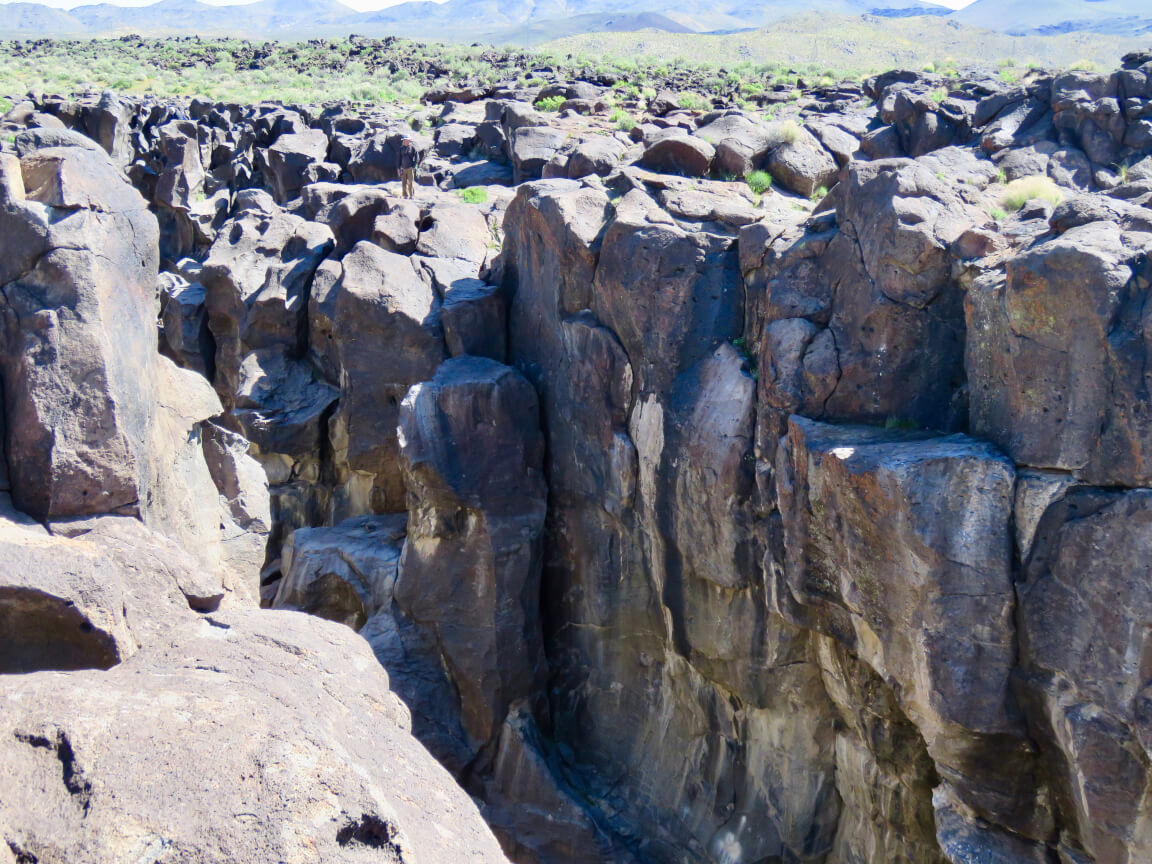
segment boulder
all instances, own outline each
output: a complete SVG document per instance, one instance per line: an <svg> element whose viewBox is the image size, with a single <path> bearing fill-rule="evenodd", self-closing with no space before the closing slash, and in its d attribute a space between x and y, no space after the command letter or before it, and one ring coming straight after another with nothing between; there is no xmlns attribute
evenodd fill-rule
<svg viewBox="0 0 1152 864"><path fill-rule="evenodd" d="M787 141L772 149L767 158L767 169L781 186L804 197L812 197L822 188L826 190L835 185L839 170L834 159L807 130L800 130L794 141Z"/></svg>
<svg viewBox="0 0 1152 864"><path fill-rule="evenodd" d="M156 398L154 298L157 274L158 232L155 218L105 154L77 147L36 149L18 161L12 156L0 157L0 227L6 262L0 265L0 311L4 329L0 365L5 403L6 447L15 506L41 519L112 512L138 513L155 475L149 438Z"/></svg>
<svg viewBox="0 0 1152 864"><path fill-rule="evenodd" d="M178 274L162 273L160 279L160 295L162 331L160 341L160 351L183 368L190 369L210 379L214 352L205 306L206 292L204 286L198 282L191 284Z"/></svg>
<svg viewBox="0 0 1152 864"><path fill-rule="evenodd" d="M1084 482L1107 485L1146 485L1152 478L1152 466L1145 457L1152 428L1144 397L1145 326L1139 299L1149 287L1146 249L1152 249L1152 234L1123 232L1114 221L1097 221L1070 227L1057 237L1041 238L1010 259L1005 270L995 270L973 283L965 304L969 332L966 364L970 382L971 430L998 443L1020 465L1069 471Z"/></svg>
<svg viewBox="0 0 1152 864"><path fill-rule="evenodd" d="M322 130L310 130L280 135L267 150L268 179L271 184L273 193L278 202L284 203L297 197L304 182L303 172L310 165L324 161L329 145L328 138Z"/></svg>
<svg viewBox="0 0 1152 864"><path fill-rule="evenodd" d="M355 517L331 528L297 529L283 548L281 566L284 574L272 605L279 609L294 609L345 624L355 630L360 630L368 620L382 610L390 613L407 520L406 514Z"/></svg>
<svg viewBox="0 0 1152 864"><path fill-rule="evenodd" d="M509 138L509 145L514 174L513 179L516 184L540 178L544 167L564 143L567 137L566 132L543 125L526 125L512 128Z"/></svg>
<svg viewBox="0 0 1152 864"><path fill-rule="evenodd" d="M741 255L749 274L749 303L753 314L764 318L749 325L760 338L753 352L761 360L760 403L780 413L761 410L758 445L770 454L784 429L778 422L788 413L836 421L909 424L954 432L965 425L963 287L955 280L953 247L973 225L987 219L925 165L905 159L850 163L838 195L835 228L809 233L798 227L766 234L754 224L741 233Z"/></svg>
<svg viewBox="0 0 1152 864"><path fill-rule="evenodd" d="M430 379L445 356L439 304L431 288L418 276L409 259L362 241L342 260L342 275L335 289L333 326L340 369L340 403L329 424L338 483L344 488L346 515L398 512L406 508L405 487L401 475L397 427L400 405L412 384Z"/></svg>
<svg viewBox="0 0 1152 864"><path fill-rule="evenodd" d="M313 273L334 246L333 234L327 227L281 211L265 193L245 193L239 196L236 214L222 228L203 266L201 280L205 287L209 326L216 344L214 383L226 409L234 405L240 385L241 367L247 354L257 349L274 349L286 354L297 350L307 311L307 292Z"/></svg>
<svg viewBox="0 0 1152 864"><path fill-rule="evenodd" d="M535 390L517 371L487 358L462 357L446 361L430 381L413 386L400 409L400 458L409 500L408 530L395 589L395 601L405 616L433 637L454 690L466 751L476 755L496 739L511 705L521 699L538 699L545 669L539 615L541 548L547 494L543 472L544 440L539 428L539 411Z"/></svg>
<svg viewBox="0 0 1152 864"><path fill-rule="evenodd" d="M483 212L474 206L462 204L436 204L429 208L426 215L421 221L421 231L415 249L416 253L424 256L465 261L474 266L477 273L489 254L489 247L494 241Z"/></svg>
<svg viewBox="0 0 1152 864"><path fill-rule="evenodd" d="M451 356L470 355L489 358L503 363L506 358L506 328L507 308L503 291L499 288L477 280L456 280L443 294L441 316L446 348Z"/></svg>
<svg viewBox="0 0 1152 864"><path fill-rule="evenodd" d="M604 136L591 136L580 141L572 151L567 161L566 176L573 180L592 175L605 176L617 167L627 148L616 137Z"/></svg>
<svg viewBox="0 0 1152 864"><path fill-rule="evenodd" d="M348 861L469 861L507 864L471 800L410 735L407 711L388 689L388 679L363 640L343 627L295 613L254 611L216 614L172 629L168 637L111 670L8 676L0 683L4 705L0 768L7 791L0 805L5 844L21 860L67 860L78 864L175 856L179 860L253 862L316 859ZM182 801L178 814L156 803Z"/></svg>
<svg viewBox="0 0 1152 864"><path fill-rule="evenodd" d="M660 139L647 148L639 161L640 166L659 173L677 174L688 177L704 177L709 173L715 153L715 148L705 140L685 134L679 133Z"/></svg>

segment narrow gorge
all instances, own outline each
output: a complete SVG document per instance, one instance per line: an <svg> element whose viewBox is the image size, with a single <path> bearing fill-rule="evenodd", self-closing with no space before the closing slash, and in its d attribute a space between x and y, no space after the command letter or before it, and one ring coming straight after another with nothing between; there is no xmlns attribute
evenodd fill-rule
<svg viewBox="0 0 1152 864"><path fill-rule="evenodd" d="M1114 73L1032 71L1024 81L904 71L763 97L775 120L723 103L693 109L662 91L628 132L608 120L611 82L536 71L543 85L430 90L423 124L387 110L31 94L4 116L0 176L0 831L1 864L366 861L555 864L1140 864L1152 859L1152 53L1131 55ZM425 154L414 201L399 197L395 154L405 135ZM772 187L755 191L743 178L763 170Z"/></svg>

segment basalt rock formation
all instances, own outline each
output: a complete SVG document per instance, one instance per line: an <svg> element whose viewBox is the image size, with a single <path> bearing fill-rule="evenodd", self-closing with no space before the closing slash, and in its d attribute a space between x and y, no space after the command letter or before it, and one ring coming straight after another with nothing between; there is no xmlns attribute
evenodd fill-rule
<svg viewBox="0 0 1152 864"><path fill-rule="evenodd" d="M517 864L890 864L1137 864L1152 855L1149 435L1147 295L1152 286L1152 61L1134 55L1118 73L1034 73L1019 85L900 71L785 98L774 121L724 105L693 112L661 93L627 134L608 121L608 94L588 81L430 94L417 200L398 199L394 165L402 119L384 110L33 98L5 122L54 116L65 129L22 128L1 158L4 437L0 672L15 705L0 764L21 795L0 805L0 831L17 860L99 860L123 854L246 860L502 860L466 793ZM201 759L238 775L221 791L192 767ZM145 807L155 798L184 801L172 825ZM741 175L768 171L776 188L757 195ZM189 815L230 826L209 842ZM129 757L138 749L167 753L163 767ZM536 110L535 99L564 97L559 115ZM76 692L100 692L80 715Z"/></svg>

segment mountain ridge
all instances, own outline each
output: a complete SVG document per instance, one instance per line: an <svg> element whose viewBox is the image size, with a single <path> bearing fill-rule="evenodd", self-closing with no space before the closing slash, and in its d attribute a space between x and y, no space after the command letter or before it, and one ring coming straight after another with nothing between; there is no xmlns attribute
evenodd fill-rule
<svg viewBox="0 0 1152 864"><path fill-rule="evenodd" d="M673 5L615 0L453 0L443 3L417 0L370 12L359 12L335 0L265 0L237 6L214 6L194 0L187 2L160 1L143 7L123 7L109 3L87 4L64 10L32 2L0 3L0 35L6 38L83 37L118 35L231 34L255 37L307 37L355 34L376 37L392 35L453 41L548 38L603 31L631 31L648 28L673 32L717 33L754 29L800 13L867 15L883 18L942 17L959 24L1017 35L1042 35L1080 31L1129 35L1152 32L1152 11L1138 0L1058 0L1040 7L1026 0L980 0L958 12L925 0L780 0L764 3L730 0L717 4L699 0L681 0Z"/></svg>

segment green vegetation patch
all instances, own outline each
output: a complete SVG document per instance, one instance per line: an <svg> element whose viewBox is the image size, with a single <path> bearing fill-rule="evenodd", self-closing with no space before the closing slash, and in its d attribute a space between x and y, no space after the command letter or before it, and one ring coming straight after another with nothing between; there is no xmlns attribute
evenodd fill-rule
<svg viewBox="0 0 1152 864"><path fill-rule="evenodd" d="M751 191L757 195L762 195L770 190L773 180L772 175L766 171L760 170L752 170L745 176L745 180Z"/></svg>
<svg viewBox="0 0 1152 864"><path fill-rule="evenodd" d="M478 204L487 203L489 199L487 189L483 187L469 187L464 189L458 190L457 195L463 202L471 204Z"/></svg>
<svg viewBox="0 0 1152 864"><path fill-rule="evenodd" d="M538 99L534 106L539 110L546 112L557 112L566 100L564 96L559 95Z"/></svg>

